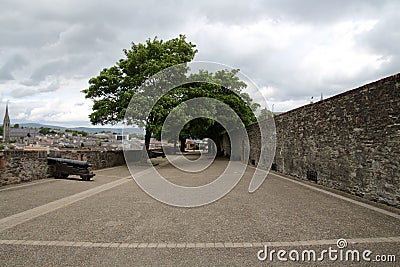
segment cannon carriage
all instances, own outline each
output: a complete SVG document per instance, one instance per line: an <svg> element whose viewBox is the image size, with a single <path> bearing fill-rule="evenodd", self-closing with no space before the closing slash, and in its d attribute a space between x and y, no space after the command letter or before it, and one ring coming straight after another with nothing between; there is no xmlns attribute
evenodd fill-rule
<svg viewBox="0 0 400 267"><path fill-rule="evenodd" d="M70 175L79 175L83 180L88 181L95 175L91 170L92 165L85 161L74 160L68 159L48 157L47 159L49 167L49 171L50 175L59 178L66 178Z"/></svg>

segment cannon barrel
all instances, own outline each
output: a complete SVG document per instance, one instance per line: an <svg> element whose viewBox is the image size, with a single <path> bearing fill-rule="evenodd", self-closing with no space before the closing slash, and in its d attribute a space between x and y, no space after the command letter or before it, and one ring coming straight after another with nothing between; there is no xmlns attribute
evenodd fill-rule
<svg viewBox="0 0 400 267"><path fill-rule="evenodd" d="M89 179L96 175L89 169L92 165L85 161L73 160L69 159L59 158L48 157L47 159L48 165L50 165L49 171L50 175L59 178L67 178L70 174L74 175L78 175L84 180L91 180Z"/></svg>
<svg viewBox="0 0 400 267"><path fill-rule="evenodd" d="M54 164L58 163L72 165L70 166L86 168L93 166L91 164L86 161L72 160L71 159L57 158L48 157L47 159L49 164Z"/></svg>
<svg viewBox="0 0 400 267"><path fill-rule="evenodd" d="M164 158L166 157L164 152L162 151L152 150L148 150L149 159L150 158L162 157Z"/></svg>

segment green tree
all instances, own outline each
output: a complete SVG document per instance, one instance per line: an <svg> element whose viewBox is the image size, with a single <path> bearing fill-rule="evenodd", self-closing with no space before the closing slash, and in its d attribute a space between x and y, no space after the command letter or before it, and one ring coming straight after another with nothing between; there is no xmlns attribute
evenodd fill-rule
<svg viewBox="0 0 400 267"><path fill-rule="evenodd" d="M39 131L40 134L46 135L50 133L50 128L41 127Z"/></svg>
<svg viewBox="0 0 400 267"><path fill-rule="evenodd" d="M89 80L89 88L82 91L85 95L85 97L93 100L93 111L89 116L90 120L92 124L115 124L121 122L128 124L134 124L145 129L145 147L148 149L149 144L152 133L156 131L159 126L160 117L165 116L163 105L168 97L164 97L164 102L160 102L160 105L149 115L144 112L148 107L149 99L155 97L149 92L141 92L137 91L146 80L162 70L175 65L190 62L194 57L197 52L195 45L186 41L184 34L178 37L165 42L155 37L153 40L149 39L143 44L132 43L130 50L124 50L125 57L121 59L112 67L103 69L98 76L94 77ZM142 106L135 111L134 118L130 121L124 121L126 110L133 95L137 96L136 98Z"/></svg>
<svg viewBox="0 0 400 267"><path fill-rule="evenodd" d="M193 98L206 97L214 99L224 103L231 108L240 118L243 124L247 126L257 121L254 112L260 105L255 103L247 93L243 92L247 85L237 77L239 69L230 71L226 70L220 70L215 73L211 73L207 71L201 70L198 73L192 74L189 80L200 80L208 82L195 82L186 84L180 88L173 89L170 94L174 94L175 104L178 104ZM217 115L221 118L224 114L210 102L206 109L200 112L206 116L194 119L185 124L179 136L181 144L181 151L184 150L185 143L187 138L202 139L206 137L216 140L226 131L223 126L213 120L208 118L207 115ZM176 124L177 128L187 115L184 111L174 112L173 116L178 116L173 120ZM195 109L198 111L200 107L186 107L190 112L186 112L191 114L190 109ZM156 137L160 139L160 134L156 130ZM169 113L170 110L166 109L165 111ZM171 139L168 141L177 141ZM158 124L162 125L163 121Z"/></svg>
<svg viewBox="0 0 400 267"><path fill-rule="evenodd" d="M206 97L213 98L225 103L235 111L245 125L253 124L256 120L253 111L260 106L253 102L249 95L243 92L247 85L237 77L238 70L229 71L223 70L212 73L203 70L189 76L189 80L195 81L200 80L208 82L197 82L187 83L168 92L164 91L170 81L165 76L175 81L182 77L187 78L187 69L183 64L182 68L173 69L169 74L157 74L162 70L175 65L188 62L192 60L197 51L192 43L186 41L185 36L181 35L179 37L165 42L155 39L149 40L144 44L132 44L131 50L124 50L125 58L120 60L116 65L101 71L99 75L89 80L90 88L83 90L85 97L93 100L93 111L90 115L90 119L93 124L114 124L120 122L137 125L145 129L145 148L148 148L149 142L152 135L160 139L162 125L165 119L174 107L187 100L199 97ZM196 119L186 124L179 136L182 146L188 137L196 138L211 137L217 138L225 131L219 123L205 117ZM162 97L154 104L158 96ZM210 108L210 112L219 112ZM141 85L146 81L145 88ZM165 75L160 77L154 74Z"/></svg>
<svg viewBox="0 0 400 267"><path fill-rule="evenodd" d="M258 117L259 120L263 120L274 117L274 116L273 112L269 110L266 108L262 109L261 108L260 115Z"/></svg>
<svg viewBox="0 0 400 267"><path fill-rule="evenodd" d="M133 133L129 134L129 136L132 140L132 138L136 138L142 140L144 140L144 135L139 133Z"/></svg>
<svg viewBox="0 0 400 267"><path fill-rule="evenodd" d="M19 124L14 124L13 128L20 128Z"/></svg>

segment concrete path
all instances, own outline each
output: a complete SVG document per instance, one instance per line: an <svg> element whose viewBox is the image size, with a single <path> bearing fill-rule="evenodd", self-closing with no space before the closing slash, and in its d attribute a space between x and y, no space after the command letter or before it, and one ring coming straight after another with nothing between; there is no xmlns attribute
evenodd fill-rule
<svg viewBox="0 0 400 267"><path fill-rule="evenodd" d="M92 182L83 182L77 179L61 180L50 180L0 189L0 266L238 266L398 266L400 259L400 221L398 213L388 211L293 180L271 173L260 189L250 195L247 190L254 169L249 167L239 184L227 195L217 202L198 208L176 208L158 202L143 192L130 177L127 167L118 167L98 171ZM392 262L330 260L326 257L321 261L280 261L275 254L272 261L260 261L258 257L266 245L269 250L300 251L315 250L318 254L325 249L348 250L371 251L371 260L384 259ZM158 166L160 173L172 182L187 186L196 186L208 183L217 177L225 168L227 161L219 160L202 173L187 173L176 170L172 165ZM342 248L338 247L338 238L347 245ZM163 159L154 159L160 163ZM393 255L397 261L393 263Z"/></svg>

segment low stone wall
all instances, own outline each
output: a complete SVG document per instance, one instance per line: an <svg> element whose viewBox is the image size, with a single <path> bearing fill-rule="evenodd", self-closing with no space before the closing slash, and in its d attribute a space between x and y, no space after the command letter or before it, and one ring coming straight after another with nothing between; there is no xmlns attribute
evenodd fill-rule
<svg viewBox="0 0 400 267"><path fill-rule="evenodd" d="M47 176L47 157L46 152L40 151L20 151L6 150L4 151L0 151L0 186L46 178Z"/></svg>
<svg viewBox="0 0 400 267"><path fill-rule="evenodd" d="M72 150L70 151L58 151L60 152L58 156L62 158L77 160L86 161L92 164L92 169L94 170L106 168L123 165L126 163L124 158L123 151L98 151L76 150Z"/></svg>
<svg viewBox="0 0 400 267"><path fill-rule="evenodd" d="M400 73L319 102L298 108L275 117L276 133L276 149L273 167L279 172L303 179L311 178L316 179L317 183L371 200L400 208ZM258 125L252 125L247 128L250 139L250 163L258 164L260 153L260 135Z"/></svg>
<svg viewBox="0 0 400 267"><path fill-rule="evenodd" d="M31 151L9 150L0 151L0 186L46 178L48 177L47 155L46 151ZM112 167L115 166L124 165L125 161L124 156L122 151L96 151L74 150L69 151L63 151L51 152L49 156L54 157L58 157L70 159L87 161L91 164L93 170Z"/></svg>

